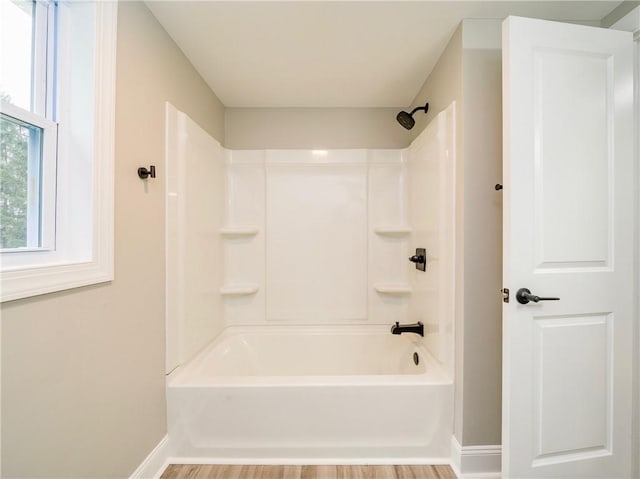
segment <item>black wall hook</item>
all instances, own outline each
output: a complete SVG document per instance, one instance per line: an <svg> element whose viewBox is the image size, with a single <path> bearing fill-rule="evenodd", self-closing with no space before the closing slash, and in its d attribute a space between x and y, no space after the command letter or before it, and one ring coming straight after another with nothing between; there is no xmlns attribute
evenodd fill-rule
<svg viewBox="0 0 640 479"><path fill-rule="evenodd" d="M155 166L154 165L150 165L150 167L148 171L146 167L141 167L137 170L139 178L143 179L147 179L148 177L155 178L156 176Z"/></svg>

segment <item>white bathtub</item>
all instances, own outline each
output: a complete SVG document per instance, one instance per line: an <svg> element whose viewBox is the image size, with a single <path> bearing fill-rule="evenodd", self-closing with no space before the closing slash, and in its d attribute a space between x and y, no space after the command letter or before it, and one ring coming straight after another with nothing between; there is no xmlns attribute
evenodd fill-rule
<svg viewBox="0 0 640 479"><path fill-rule="evenodd" d="M168 375L168 426L173 455L179 458L196 458L201 462L252 460L263 462L320 462L327 460L358 463L415 462L447 462L452 432L453 385L451 380L422 346L421 337L411 334L391 335L387 326L365 327L341 327L335 329L306 327L245 327L229 328L194 358ZM418 364L413 363L417 352Z"/></svg>

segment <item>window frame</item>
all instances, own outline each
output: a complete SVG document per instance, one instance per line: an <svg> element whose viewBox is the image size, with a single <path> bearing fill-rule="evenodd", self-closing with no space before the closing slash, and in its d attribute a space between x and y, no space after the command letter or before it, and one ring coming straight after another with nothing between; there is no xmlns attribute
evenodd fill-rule
<svg viewBox="0 0 640 479"><path fill-rule="evenodd" d="M47 17L47 42L56 41L57 54L50 47L46 51L49 66L44 75L48 84L60 80L56 93L37 100L48 116L55 114L59 120L55 196L56 219L55 248L48 251L0 252L0 302L8 301L113 280L113 171L115 116L115 81L117 2L76 3L72 1L60 1L56 7L71 12L80 12L83 22L77 24L86 26L90 14L91 27L88 31L93 43L92 82L87 88L93 95L88 101L92 114L91 144L87 146L83 176L76 170L77 152L73 150L73 135L86 133L73 131L71 105L73 87L66 76L54 75L50 67L52 62L64 68L71 66L71 57L76 58L73 48L72 32L71 24L65 24L63 11ZM79 187L87 189L90 205L77 205L72 192ZM83 221L74 223L70 219L69 208L83 208L87 210ZM29 256L32 260L21 265L11 264L8 259L17 255ZM78 238L91 238L79 247L83 249L82 258L73 253L78 247ZM61 26L56 38L52 40L52 21ZM43 74L33 73L34 82L42 80Z"/></svg>
<svg viewBox="0 0 640 479"><path fill-rule="evenodd" d="M31 111L51 120L55 119L54 102L56 64L56 46L57 6L55 0L35 0L33 30L33 47L31 97Z"/></svg>
<svg viewBox="0 0 640 479"><path fill-rule="evenodd" d="M41 139L39 145L40 152L37 159L30 153L28 157L28 178L37 178L38 185L28 184L27 203L33 203L34 188L40 191L36 199L39 201L38 214L34 214L33 208L27 207L27 247L0 249L0 254L14 257L2 257L2 265L3 269L20 264L29 264L29 257L24 253L51 251L55 250L56 192L57 134L57 124L38 115L3 101L0 101L0 113L26 126L32 126L41 130ZM36 146L30 138L29 149L35 149ZM37 245L34 245L33 236L37 236ZM36 168L39 172L35 173Z"/></svg>

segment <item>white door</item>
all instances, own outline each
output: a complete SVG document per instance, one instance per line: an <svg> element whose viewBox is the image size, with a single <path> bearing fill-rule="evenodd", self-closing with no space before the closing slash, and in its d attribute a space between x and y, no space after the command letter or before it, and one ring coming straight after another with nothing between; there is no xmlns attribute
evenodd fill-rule
<svg viewBox="0 0 640 479"><path fill-rule="evenodd" d="M637 293L633 287L633 73L631 33L522 18L510 17L503 24L504 158L504 286L510 289L510 300L503 308L503 478L626 478L631 476L631 396L633 297ZM515 299L519 288L528 288L533 296L561 298L521 304Z"/></svg>

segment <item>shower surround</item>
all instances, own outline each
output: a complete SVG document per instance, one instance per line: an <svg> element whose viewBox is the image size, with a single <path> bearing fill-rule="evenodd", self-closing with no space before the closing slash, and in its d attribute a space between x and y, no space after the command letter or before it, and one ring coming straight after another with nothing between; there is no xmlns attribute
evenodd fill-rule
<svg viewBox="0 0 640 479"><path fill-rule="evenodd" d="M225 150L186 116L167 105L167 352L169 437L175 459L194 457L201 461L234 460L321 460L331 458L356 462L416 461L447 462L452 426L453 392L453 279L455 171L454 105L441 112L409 148L402 150ZM391 335L389 328L395 322L424 322L425 338L413 334ZM408 260L417 247L427 248L427 271L418 271Z"/></svg>

